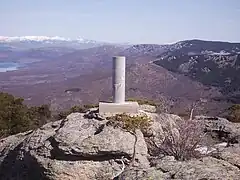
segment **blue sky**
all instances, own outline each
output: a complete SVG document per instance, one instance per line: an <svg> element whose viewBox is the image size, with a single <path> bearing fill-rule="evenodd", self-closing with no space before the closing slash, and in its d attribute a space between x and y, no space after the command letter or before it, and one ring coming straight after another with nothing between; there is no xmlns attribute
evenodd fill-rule
<svg viewBox="0 0 240 180"><path fill-rule="evenodd" d="M31 35L60 36L72 38L81 37L89 39L113 42L152 43L172 43L180 40L193 39L218 40L236 42L240 42L240 0L0 0L0 36L22 36Z"/></svg>

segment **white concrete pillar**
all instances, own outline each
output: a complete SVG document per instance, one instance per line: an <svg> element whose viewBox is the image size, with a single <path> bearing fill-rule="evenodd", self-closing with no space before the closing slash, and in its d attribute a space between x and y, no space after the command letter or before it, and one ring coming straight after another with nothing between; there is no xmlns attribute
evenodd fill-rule
<svg viewBox="0 0 240 180"><path fill-rule="evenodd" d="M113 72L112 76L113 94L113 103L125 103L125 57L123 56L116 56L114 57L113 58Z"/></svg>

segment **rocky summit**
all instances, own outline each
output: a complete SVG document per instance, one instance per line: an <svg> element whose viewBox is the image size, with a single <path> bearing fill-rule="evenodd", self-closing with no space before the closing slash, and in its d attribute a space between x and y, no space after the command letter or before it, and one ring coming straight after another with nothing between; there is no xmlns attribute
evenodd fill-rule
<svg viewBox="0 0 240 180"><path fill-rule="evenodd" d="M51 122L38 129L10 136L0 140L0 179L5 180L41 179L54 180L87 180L106 179L143 180L150 179L154 180L177 179L211 179L238 180L240 176L240 124L229 122L227 119L215 117L197 116L192 120L204 124L203 130L208 136L209 143L211 147L210 153L204 151L206 144L200 144L195 151L199 152L200 156L185 160L179 160L174 156L158 151L153 154L153 144L160 147L166 137L164 130L167 125L170 125L173 131L181 135L181 132L175 126L178 122L187 121L176 115L163 113L159 114L154 112L152 107L144 105L140 111L139 116L146 115L152 120L147 132L137 128L134 133L116 124L109 123L109 115L99 116L97 109L92 109L85 113L72 113L65 119L59 121Z"/></svg>

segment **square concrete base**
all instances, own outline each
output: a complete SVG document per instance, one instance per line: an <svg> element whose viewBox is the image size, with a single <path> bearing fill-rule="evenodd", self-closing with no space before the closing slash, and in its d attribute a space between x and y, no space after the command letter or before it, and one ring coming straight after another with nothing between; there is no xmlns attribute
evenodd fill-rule
<svg viewBox="0 0 240 180"><path fill-rule="evenodd" d="M113 113L113 114L118 113L138 113L139 107L138 103L136 102L127 102L119 104L120 103L112 103L100 102L99 105L99 112L100 114Z"/></svg>

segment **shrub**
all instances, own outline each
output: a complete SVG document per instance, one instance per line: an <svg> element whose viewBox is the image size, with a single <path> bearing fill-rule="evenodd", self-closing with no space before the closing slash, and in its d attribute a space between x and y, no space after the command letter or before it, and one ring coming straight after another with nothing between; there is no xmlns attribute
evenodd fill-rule
<svg viewBox="0 0 240 180"><path fill-rule="evenodd" d="M51 117L51 112L48 105L44 105L37 107L30 107L30 108L23 104L24 99L14 97L14 96L7 93L0 92L0 138L10 135L16 134L17 133L22 132L39 127L46 123Z"/></svg>
<svg viewBox="0 0 240 180"><path fill-rule="evenodd" d="M69 114L78 112L79 113L86 113L89 109L97 107L99 105L91 104L86 104L88 105L78 106L74 106L71 108L69 110L60 112L57 116L57 120L64 119L69 115Z"/></svg>
<svg viewBox="0 0 240 180"><path fill-rule="evenodd" d="M72 114L68 111L62 111L60 112L56 115L54 115L54 119L59 120L64 119L70 114Z"/></svg>
<svg viewBox="0 0 240 180"><path fill-rule="evenodd" d="M133 98L128 98L127 101L134 101L138 102L139 105L148 104L146 105L156 106L157 108L158 104L151 100L143 99L139 99L135 98L137 99Z"/></svg>
<svg viewBox="0 0 240 180"><path fill-rule="evenodd" d="M229 111L228 120L232 122L240 123L240 104L236 104L232 106L227 110Z"/></svg>
<svg viewBox="0 0 240 180"><path fill-rule="evenodd" d="M159 154L163 153L163 154L171 156L174 156L176 160L187 160L194 157L198 157L199 153L200 152L197 152L196 148L203 143L204 139L203 124L199 122L191 120L183 120L181 121L176 123L176 127L174 127L169 124L167 126L163 128L164 133L164 137L165 137L161 145L157 146L155 143L155 145Z"/></svg>
<svg viewBox="0 0 240 180"><path fill-rule="evenodd" d="M52 116L51 114L52 114L50 110L49 105L40 105L42 106L38 106L30 107L28 110L29 117L31 118L31 121L33 121L33 127L31 128L38 127L39 127L47 123Z"/></svg>
<svg viewBox="0 0 240 180"><path fill-rule="evenodd" d="M16 98L8 93L4 93L0 92L0 137L2 137L24 131L29 130L31 125L31 121L29 116L28 115L28 110L27 106L23 105L23 99L21 98Z"/></svg>
<svg viewBox="0 0 240 180"><path fill-rule="evenodd" d="M86 109L84 110L89 110L89 109L98 107L98 104L87 104L82 106Z"/></svg>
<svg viewBox="0 0 240 180"><path fill-rule="evenodd" d="M124 129L129 130L127 131L133 132L137 129L140 129L142 131L147 131L149 127L151 124L151 120L148 116L144 115L140 116L131 116L124 113L122 114L118 114L114 116L112 116L107 118L111 124L116 125L118 125Z"/></svg>

